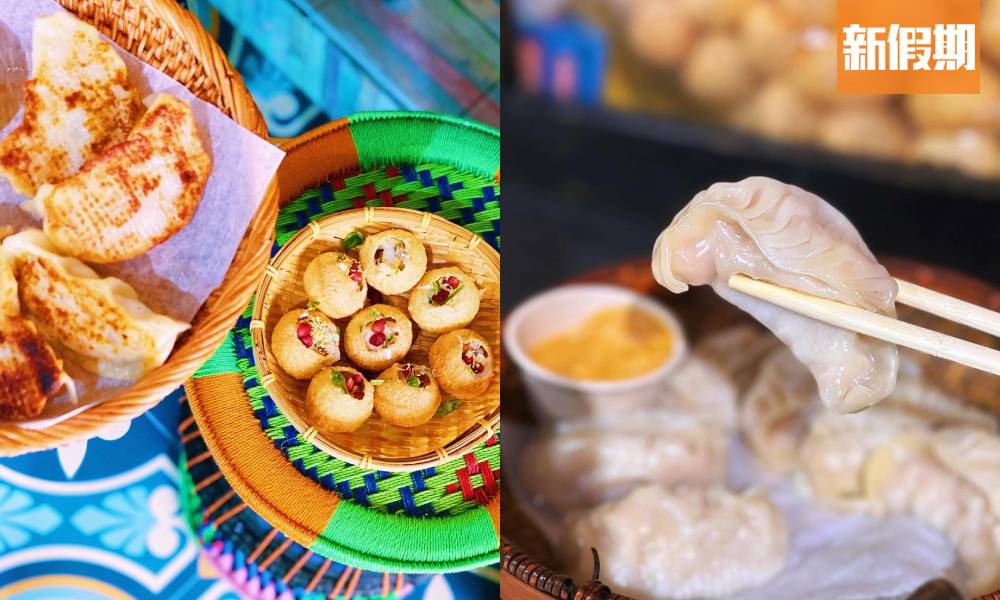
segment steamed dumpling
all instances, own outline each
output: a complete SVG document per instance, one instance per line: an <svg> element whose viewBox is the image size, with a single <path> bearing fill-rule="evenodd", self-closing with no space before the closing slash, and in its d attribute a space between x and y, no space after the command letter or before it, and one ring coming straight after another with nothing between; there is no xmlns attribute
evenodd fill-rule
<svg viewBox="0 0 1000 600"><path fill-rule="evenodd" d="M46 339L64 357L73 361L86 370L105 377L133 381L166 361L179 334L187 329L189 325L155 313L139 300L135 290L123 281L113 278L103 278L79 260L60 256L42 232L36 229L29 229L5 239L2 247L15 258L22 307Z"/></svg>
<svg viewBox="0 0 1000 600"><path fill-rule="evenodd" d="M719 424L678 417L655 419L646 416L609 421L583 421L563 426L536 441L530 450L522 453L527 459L520 462L518 479L530 487L531 493L549 505L560 510L589 507L601 502L617 498L639 485L653 483L668 485L680 484L701 485L724 484L726 475L728 435Z"/></svg>
<svg viewBox="0 0 1000 600"><path fill-rule="evenodd" d="M677 294L687 290L689 285L711 285L720 296L746 311L774 332L812 372L825 405L837 412L853 412L874 404L890 393L895 383L898 358L895 346L816 321L732 290L727 284L729 276L738 273L894 317L897 286L887 271L875 259L847 218L820 198L801 189L768 178L754 177L735 183L719 183L696 195L658 238L653 253L653 270L658 282Z"/></svg>
<svg viewBox="0 0 1000 600"><path fill-rule="evenodd" d="M664 488L652 485L637 489L621 500L605 504L590 512L572 519L562 546L571 574L579 581L590 580L592 565L591 547L596 548L601 560L601 580L617 592L628 596L653 600L674 600L723 598L767 581L784 567L788 550L788 531L783 517L764 494L758 491L736 494L718 486Z"/></svg>

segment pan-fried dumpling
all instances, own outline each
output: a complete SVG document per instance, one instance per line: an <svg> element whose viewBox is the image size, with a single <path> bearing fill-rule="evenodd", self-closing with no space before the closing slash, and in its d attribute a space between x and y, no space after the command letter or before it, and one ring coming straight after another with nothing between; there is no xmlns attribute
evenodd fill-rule
<svg viewBox="0 0 1000 600"><path fill-rule="evenodd" d="M5 316L19 316L20 312L17 285L12 263L6 253L0 246L0 320Z"/></svg>
<svg viewBox="0 0 1000 600"><path fill-rule="evenodd" d="M0 419L23 419L35 417L42 412L48 400L56 395L65 388L75 397L72 380L63 371L62 364L39 334L31 322L16 316L0 316Z"/></svg>
<svg viewBox="0 0 1000 600"><path fill-rule="evenodd" d="M43 219L45 232L62 253L87 261L100 264L121 261L139 256L168 239L188 224L195 214L211 170L211 161L199 138L191 108L187 103L168 94L160 93L123 142L110 148L72 177L52 186L43 186L34 199L32 209L38 211Z"/></svg>
<svg viewBox="0 0 1000 600"><path fill-rule="evenodd" d="M654 418L647 415L641 418L633 417L610 421L584 421L562 426L535 442L531 450L522 453L527 459L520 464L518 479L530 488L531 494L548 505L561 510L589 507L603 501L620 497L632 488L645 483L706 485L725 483L728 435L719 424L675 417Z"/></svg>
<svg viewBox="0 0 1000 600"><path fill-rule="evenodd" d="M0 174L9 179L16 192L32 197L42 184L61 181L77 172L86 162L109 146L123 140L137 115L139 104L136 92L128 83L125 63L110 43L101 39L96 29L64 11L36 20L33 28L32 79L25 84L25 102L22 122L0 144Z"/></svg>
<svg viewBox="0 0 1000 600"><path fill-rule="evenodd" d="M727 284L730 275L741 273L793 289L842 302L884 315L895 316L896 283L875 259L849 221L821 198L795 187L765 177L754 177L735 183L719 183L696 195L658 238L653 253L653 270L658 283L679 294L692 285L711 285L720 296L743 309L774 332L812 372L825 405L837 412L855 412L881 400L894 388L898 360L895 346L816 321L732 290Z"/></svg>
<svg viewBox="0 0 1000 600"><path fill-rule="evenodd" d="M665 488L652 485L638 488L623 499L605 504L585 514L571 518L562 545L565 561L576 581L589 581L592 568L591 547L598 551L601 563L601 580L617 592L633 597L655 600L674 600L724 598L767 581L784 567L788 549L788 531L783 517L764 494L758 491L736 494L718 486Z"/></svg>
<svg viewBox="0 0 1000 600"><path fill-rule="evenodd" d="M981 477L980 470L985 466L995 477L997 466L996 458L979 465L975 459L962 465L972 470L957 470L943 458L961 460L961 454L969 449L962 438L966 435L980 436L982 432L933 434L914 432L902 433L883 446L869 459L864 472L864 485L873 502L883 511L910 514L924 522L945 532L955 545L966 576L966 596L971 597L987 593L1000 587L1000 517L992 511L988 493L980 488L974 477Z"/></svg>
<svg viewBox="0 0 1000 600"><path fill-rule="evenodd" d="M166 361L179 334L187 329L189 325L155 313L139 300L135 290L123 281L113 278L100 278L97 273L78 260L60 256L42 232L36 229L29 229L3 240L3 248L14 257L23 310L35 323L43 335L63 357L71 360L86 370L105 377L130 381L139 379L143 374Z"/></svg>

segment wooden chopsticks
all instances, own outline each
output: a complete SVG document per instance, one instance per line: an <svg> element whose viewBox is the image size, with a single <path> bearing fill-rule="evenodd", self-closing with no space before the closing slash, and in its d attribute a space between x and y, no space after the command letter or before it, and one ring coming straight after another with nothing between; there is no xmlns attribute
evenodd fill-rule
<svg viewBox="0 0 1000 600"><path fill-rule="evenodd" d="M839 327L969 366L996 375L1000 375L1000 351L979 345L860 308L755 279L741 274L730 276L728 284L733 289L805 316ZM1000 335L1000 314L995 312L898 279L899 291L896 301L994 335Z"/></svg>

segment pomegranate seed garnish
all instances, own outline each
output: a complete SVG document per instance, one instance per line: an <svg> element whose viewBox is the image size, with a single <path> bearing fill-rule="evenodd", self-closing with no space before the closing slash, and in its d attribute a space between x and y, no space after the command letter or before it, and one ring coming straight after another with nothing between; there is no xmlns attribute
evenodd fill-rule
<svg viewBox="0 0 1000 600"><path fill-rule="evenodd" d="M384 332L386 324L386 319L378 319L371 323L371 328L373 332Z"/></svg>
<svg viewBox="0 0 1000 600"><path fill-rule="evenodd" d="M471 365L471 369L473 373L478 375L484 372L484 366L480 363L476 362Z"/></svg>
<svg viewBox="0 0 1000 600"><path fill-rule="evenodd" d="M409 378L413 373L413 364L406 364L401 367L401 372L404 378Z"/></svg>
<svg viewBox="0 0 1000 600"><path fill-rule="evenodd" d="M447 282L450 287L454 289L455 288L456 288L460 285L460 281L456 276L452 275L447 278Z"/></svg>
<svg viewBox="0 0 1000 600"><path fill-rule="evenodd" d="M310 334L299 338L301 343L307 348L312 347L314 341Z"/></svg>
<svg viewBox="0 0 1000 600"><path fill-rule="evenodd" d="M369 339L369 343L373 346L377 347L382 345L385 342L386 338L385 334L382 332L375 332Z"/></svg>
<svg viewBox="0 0 1000 600"><path fill-rule="evenodd" d="M298 324L296 331L297 337L300 339L310 335L312 328L309 322L303 321Z"/></svg>
<svg viewBox="0 0 1000 600"><path fill-rule="evenodd" d="M359 282L361 281L362 275L360 272L356 271L350 271L349 273L349 277L352 281Z"/></svg>
<svg viewBox="0 0 1000 600"><path fill-rule="evenodd" d="M464 363L468 365L472 365L474 361L471 353L467 350L462 354L462 359Z"/></svg>
<svg viewBox="0 0 1000 600"><path fill-rule="evenodd" d="M360 400L364 398L364 392L363 388L359 387L358 386L351 394L352 397L356 399Z"/></svg>
<svg viewBox="0 0 1000 600"><path fill-rule="evenodd" d="M442 289L442 290L436 293L432 297L432 302L439 305L443 304L448 298L449 294L447 290Z"/></svg>
<svg viewBox="0 0 1000 600"><path fill-rule="evenodd" d="M426 387L430 382L429 377L425 374L419 374L418 377L420 385L420 387Z"/></svg>
<svg viewBox="0 0 1000 600"><path fill-rule="evenodd" d="M356 383L353 377L354 376L346 378L345 379L345 385L347 389L348 393L354 390Z"/></svg>

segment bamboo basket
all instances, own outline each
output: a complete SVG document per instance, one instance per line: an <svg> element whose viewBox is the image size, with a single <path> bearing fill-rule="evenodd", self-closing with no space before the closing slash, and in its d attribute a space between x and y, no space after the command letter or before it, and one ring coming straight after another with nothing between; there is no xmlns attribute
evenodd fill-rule
<svg viewBox="0 0 1000 600"><path fill-rule="evenodd" d="M203 305L193 320L191 330L179 340L167 362L122 393L71 418L43 430L32 430L10 425L0 426L0 455L7 456L51 448L91 437L113 423L130 420L156 405L163 397L178 387L213 353L243 309L267 262L277 211L278 190L276 179L270 184L223 281ZM202 99L216 106L232 119L258 136L266 138L266 123L239 75L230 64L225 55L196 18L173 0L59 0L65 8L91 24L127 51L176 80Z"/></svg>
<svg viewBox="0 0 1000 600"><path fill-rule="evenodd" d="M312 427L303 404L308 381L297 380L283 373L269 346L270 332L282 315L295 308L304 306L307 299L302 283L303 274L310 261L321 252L342 249L341 241L353 231L360 231L366 236L389 229L406 229L420 238L428 252L428 270L447 265L457 266L473 277L482 295L479 313L469 327L484 337L494 349L499 347L500 273L500 254L469 230L428 212L397 208L368 207L328 216L305 228L276 255L257 290L251 327L255 360L262 382L293 426L315 445L332 456L358 466L388 471L409 471L436 466L470 451L492 435L499 423L500 394L498 360L490 388L478 397L461 401L454 411L444 416L437 416L424 425L408 428L394 426L374 415L359 429L351 433L323 434ZM405 360L427 365L428 350L437 336L419 331ZM384 302L405 310L409 293L384 297ZM348 319L337 320L342 329Z"/></svg>
<svg viewBox="0 0 1000 600"><path fill-rule="evenodd" d="M565 600L633 600L629 597L614 593L613 589L600 581L599 559L589 580L580 582L560 571L557 557L540 532L523 511L515 495L507 491L502 495L503 535L501 546L501 599L506 600L543 600L553 598ZM751 321L749 317L723 301L707 288L694 288L681 295L669 294L654 281L648 258L625 263L583 276L578 282L615 284L656 297L669 305L683 320L692 342L713 331ZM944 269L904 260L888 260L883 263L896 276L994 310L1000 309L1000 291L978 280ZM925 370L935 375L935 383L947 391L996 413L1000 413L1000 379L967 367L925 355L919 355ZM1000 344L988 334L903 306L898 306L901 319L996 349ZM504 419L520 427L531 427L534 420L518 372L508 369L501 384L505 406ZM961 600L960 594L950 582L938 579L926 583L909 596L907 600ZM977 599L982 600L1000 600L1000 589Z"/></svg>

